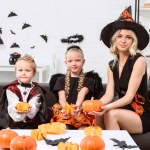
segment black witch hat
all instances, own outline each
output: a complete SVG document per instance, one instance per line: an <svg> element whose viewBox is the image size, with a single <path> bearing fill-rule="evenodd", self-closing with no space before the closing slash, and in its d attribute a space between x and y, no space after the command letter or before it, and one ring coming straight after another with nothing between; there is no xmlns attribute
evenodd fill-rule
<svg viewBox="0 0 150 150"><path fill-rule="evenodd" d="M103 28L101 32L100 38L104 43L106 46L110 48L111 44L111 39L115 32L119 29L127 29L131 30L136 34L138 41L138 46L137 46L139 50L142 50L148 45L149 41L149 35L145 28L141 25L137 23L132 19L131 6L130 6L124 10L121 14L119 18L115 21L110 23Z"/></svg>

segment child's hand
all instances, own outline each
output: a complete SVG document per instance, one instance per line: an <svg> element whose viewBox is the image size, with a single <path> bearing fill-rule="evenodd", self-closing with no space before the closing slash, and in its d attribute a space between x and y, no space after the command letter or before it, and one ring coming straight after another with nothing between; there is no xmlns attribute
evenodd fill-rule
<svg viewBox="0 0 150 150"><path fill-rule="evenodd" d="M66 110L62 109L61 112L63 116L64 119L69 119L71 116L67 114Z"/></svg>
<svg viewBox="0 0 150 150"><path fill-rule="evenodd" d="M74 105L74 109L72 113L73 116L77 115L81 110L80 106L76 105Z"/></svg>
<svg viewBox="0 0 150 150"><path fill-rule="evenodd" d="M23 111L17 110L17 113L20 114L26 114L30 112L31 111L31 107L29 107L28 110Z"/></svg>

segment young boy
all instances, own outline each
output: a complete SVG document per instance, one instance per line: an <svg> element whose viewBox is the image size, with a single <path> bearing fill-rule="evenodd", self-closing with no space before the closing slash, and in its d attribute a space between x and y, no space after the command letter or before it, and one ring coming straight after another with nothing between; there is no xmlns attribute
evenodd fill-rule
<svg viewBox="0 0 150 150"><path fill-rule="evenodd" d="M1 118L0 125L3 128L9 127L15 129L19 128L24 129L32 129L37 128L39 124L47 122L49 119L49 114L44 96L45 91L36 82L32 82L32 80L36 73L36 65L34 60L31 56L27 55L24 56L18 59L15 65L16 80L5 86L4 89L3 93L0 100L0 113L1 111L0 118ZM21 109L18 107L24 107ZM23 108L27 107L26 109Z"/></svg>

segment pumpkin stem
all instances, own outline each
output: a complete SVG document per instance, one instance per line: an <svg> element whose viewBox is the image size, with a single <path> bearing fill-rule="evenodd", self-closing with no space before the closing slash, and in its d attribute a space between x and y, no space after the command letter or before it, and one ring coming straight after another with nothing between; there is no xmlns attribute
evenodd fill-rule
<svg viewBox="0 0 150 150"><path fill-rule="evenodd" d="M94 97L91 97L91 100L94 100Z"/></svg>

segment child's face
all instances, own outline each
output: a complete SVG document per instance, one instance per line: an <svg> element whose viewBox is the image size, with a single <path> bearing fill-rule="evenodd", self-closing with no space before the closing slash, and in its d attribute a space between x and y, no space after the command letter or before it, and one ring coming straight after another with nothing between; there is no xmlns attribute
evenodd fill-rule
<svg viewBox="0 0 150 150"><path fill-rule="evenodd" d="M33 69L32 64L30 64L30 63L23 60L19 60L21 61L17 62L16 69L16 78L22 83L30 83L32 79L35 75L35 73Z"/></svg>
<svg viewBox="0 0 150 150"><path fill-rule="evenodd" d="M68 51L66 55L66 61L65 62L68 69L69 71L70 69L71 73L78 76L79 75L81 71L85 61L82 57L82 56L79 52L75 51Z"/></svg>

